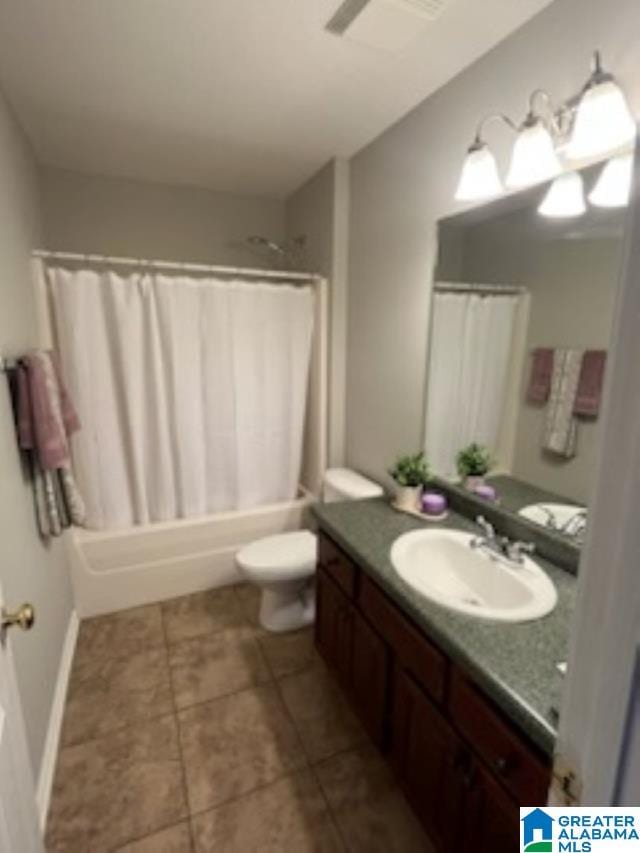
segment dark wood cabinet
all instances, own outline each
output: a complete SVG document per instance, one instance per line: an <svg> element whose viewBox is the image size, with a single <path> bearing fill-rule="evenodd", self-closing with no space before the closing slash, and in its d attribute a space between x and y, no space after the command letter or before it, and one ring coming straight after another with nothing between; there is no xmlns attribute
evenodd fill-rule
<svg viewBox="0 0 640 853"><path fill-rule="evenodd" d="M340 588L323 568L318 569L316 600L316 625L315 630L316 646L326 662L336 674L342 686L349 695L358 714L373 741L380 747L384 747L386 738L387 705L389 701L390 650L383 640L349 601Z"/></svg>
<svg viewBox="0 0 640 853"><path fill-rule="evenodd" d="M550 765L454 663L388 598L384 591L351 560L330 538L321 533L317 577L316 646L344 689L374 742L387 753L402 789L440 853L504 853L517 849L519 834L519 805L544 805L550 777Z"/></svg>
<svg viewBox="0 0 640 853"><path fill-rule="evenodd" d="M390 700L389 684L390 674L390 650L378 634L354 608L351 618L352 632L351 675L351 691L355 708L371 738L379 747L384 748L387 740L387 732L388 704Z"/></svg>
<svg viewBox="0 0 640 853"><path fill-rule="evenodd" d="M349 685L351 669L351 631L350 616L351 606L348 599L341 590L321 568L317 573L315 639L318 650L328 665L336 674L344 687Z"/></svg>
<svg viewBox="0 0 640 853"><path fill-rule="evenodd" d="M466 799L464 831L460 846L461 853L472 850L476 853L511 853L519 848L519 804L505 793L489 772L476 761L470 771L469 782L469 790Z"/></svg>
<svg viewBox="0 0 640 853"><path fill-rule="evenodd" d="M404 793L439 851L457 850L464 797L465 764L470 760L469 751L453 729L436 709L411 677L403 671L395 672L391 762Z"/></svg>

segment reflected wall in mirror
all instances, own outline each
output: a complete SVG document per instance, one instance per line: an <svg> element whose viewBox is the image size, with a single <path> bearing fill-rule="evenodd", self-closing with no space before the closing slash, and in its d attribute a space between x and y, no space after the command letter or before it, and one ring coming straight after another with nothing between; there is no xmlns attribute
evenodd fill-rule
<svg viewBox="0 0 640 853"><path fill-rule="evenodd" d="M621 269L625 209L590 209L582 216L570 219L546 219L537 212L548 187L540 186L440 222L438 261L432 307L430 355L425 423L427 454L436 473L449 480L461 479L456 460L459 451L474 441L489 448L493 468L486 479L502 506L580 543L584 534L587 503L594 474L602 414L602 381ZM587 189L596 181L599 169L583 171ZM478 485L478 478L471 478L471 488Z"/></svg>

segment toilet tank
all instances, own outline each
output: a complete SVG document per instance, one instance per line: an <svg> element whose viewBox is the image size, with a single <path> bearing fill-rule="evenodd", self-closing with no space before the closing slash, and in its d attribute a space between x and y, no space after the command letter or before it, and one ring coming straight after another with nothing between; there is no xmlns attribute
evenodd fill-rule
<svg viewBox="0 0 640 853"><path fill-rule="evenodd" d="M323 502L331 502L379 497L384 494L382 487L352 470L345 468L332 468L325 472L323 488Z"/></svg>

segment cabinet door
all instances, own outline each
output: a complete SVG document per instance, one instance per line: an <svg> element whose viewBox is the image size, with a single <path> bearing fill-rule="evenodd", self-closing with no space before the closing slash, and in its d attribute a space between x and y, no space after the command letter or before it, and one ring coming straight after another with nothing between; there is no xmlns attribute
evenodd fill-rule
<svg viewBox="0 0 640 853"><path fill-rule="evenodd" d="M404 791L438 851L449 853L459 850L461 823L465 814L465 765L470 759L468 751L459 737L412 679L403 670L396 670L395 675L392 744L392 763Z"/></svg>
<svg viewBox="0 0 640 853"><path fill-rule="evenodd" d="M327 664L333 669L342 683L347 687L350 679L351 663L351 625L350 616L351 608L347 598L323 569L319 567L316 577L316 606L315 639L317 648Z"/></svg>
<svg viewBox="0 0 640 853"><path fill-rule="evenodd" d="M516 801L511 798L488 772L476 763L470 775L471 779L465 823L465 838L461 850L473 850L477 853L511 853L519 848L519 807Z"/></svg>
<svg viewBox="0 0 640 853"><path fill-rule="evenodd" d="M354 704L364 725L373 741L380 747L384 747L386 739L387 707L389 698L390 676L390 653L387 644L358 612L354 609L352 613L352 648L351 691Z"/></svg>

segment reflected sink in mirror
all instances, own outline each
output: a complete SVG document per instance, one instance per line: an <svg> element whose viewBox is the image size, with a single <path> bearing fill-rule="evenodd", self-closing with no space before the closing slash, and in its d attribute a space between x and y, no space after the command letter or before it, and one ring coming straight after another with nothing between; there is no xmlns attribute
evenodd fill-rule
<svg viewBox="0 0 640 853"><path fill-rule="evenodd" d="M587 512L585 507L570 504L552 503L536 503L521 508L518 514L527 519L541 526L575 539L580 540L584 534L587 518Z"/></svg>
<svg viewBox="0 0 640 853"><path fill-rule="evenodd" d="M447 530L415 530L397 537L391 549L391 562L398 575L418 593L440 605L476 618L507 622L523 622L543 617L553 610L557 601L556 589L551 580L535 561L523 555L521 563L512 562L487 549L474 547L477 537L464 532Z"/></svg>

